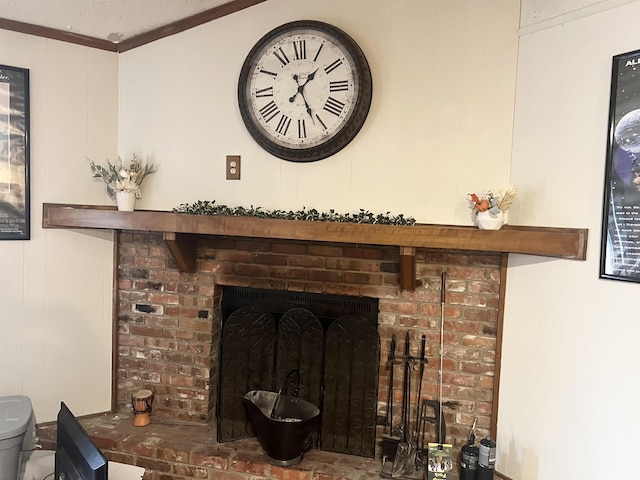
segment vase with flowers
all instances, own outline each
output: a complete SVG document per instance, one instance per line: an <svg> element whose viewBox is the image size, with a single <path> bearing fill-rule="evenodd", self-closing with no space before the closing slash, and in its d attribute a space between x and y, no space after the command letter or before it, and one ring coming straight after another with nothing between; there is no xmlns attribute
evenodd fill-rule
<svg viewBox="0 0 640 480"><path fill-rule="evenodd" d="M94 178L102 180L106 185L106 189L110 198L115 199L119 210L132 211L134 210L136 199L142 197L140 187L145 177L148 175L156 172L154 166L144 161L134 153L129 162L128 166L124 165L120 157L113 163L107 161L107 166L104 167L89 159L88 161Z"/></svg>
<svg viewBox="0 0 640 480"><path fill-rule="evenodd" d="M498 230L504 225L504 214L510 207L515 197L517 191L514 185L508 184L500 193L496 194L489 190L483 197L479 197L474 193L469 194L469 200L475 216L476 225L481 229L490 230Z"/></svg>

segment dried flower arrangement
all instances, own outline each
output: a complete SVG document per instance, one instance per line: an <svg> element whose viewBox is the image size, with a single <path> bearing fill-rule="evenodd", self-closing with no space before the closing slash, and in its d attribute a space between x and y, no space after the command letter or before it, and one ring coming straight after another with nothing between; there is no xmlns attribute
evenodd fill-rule
<svg viewBox="0 0 640 480"><path fill-rule="evenodd" d="M495 194L491 191L487 191L485 195L481 198L475 193L468 194L472 209L476 212L481 212L488 211L492 214L496 215L502 212L507 212L516 196L517 190L513 184L509 184L498 194Z"/></svg>
<svg viewBox="0 0 640 480"><path fill-rule="evenodd" d="M198 201L192 204L182 204L171 211L175 213L180 213L200 215L213 215L246 216L264 218L289 220L320 221L393 225L413 225L417 222L411 217L405 217L401 214L395 216L388 214L374 214L363 209L356 213L340 214L331 209L328 213L306 208L296 211L286 211L280 210L268 211L260 208L228 207L224 205L218 205L213 201Z"/></svg>
<svg viewBox="0 0 640 480"><path fill-rule="evenodd" d="M94 178L101 179L106 185L107 192L111 199L115 198L118 191L129 191L135 193L136 198L141 198L140 186L146 176L156 172L154 166L144 161L134 153L129 163L129 167L125 167L120 157L113 164L107 160L107 167L100 166L90 159L88 161Z"/></svg>

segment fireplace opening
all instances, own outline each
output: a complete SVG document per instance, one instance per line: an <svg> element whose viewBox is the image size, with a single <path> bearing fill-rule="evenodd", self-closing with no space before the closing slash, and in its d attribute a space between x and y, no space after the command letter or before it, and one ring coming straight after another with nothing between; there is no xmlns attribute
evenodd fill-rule
<svg viewBox="0 0 640 480"><path fill-rule="evenodd" d="M221 304L222 326L219 366L219 380L216 413L218 442L224 442L255 435L242 400L247 392L254 390L282 391L291 395L294 386L299 397L319 407L321 412L317 426L309 438L309 445L318 449L374 458L375 452L380 342L378 331L378 299L373 298L268 290L238 287L223 287ZM299 373L297 385L288 384L286 380L295 369Z"/></svg>

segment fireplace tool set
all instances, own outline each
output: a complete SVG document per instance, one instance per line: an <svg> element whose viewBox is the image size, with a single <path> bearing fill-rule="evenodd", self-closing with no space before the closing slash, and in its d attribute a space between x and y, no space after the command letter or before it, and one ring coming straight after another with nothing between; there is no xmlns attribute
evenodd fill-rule
<svg viewBox="0 0 640 480"><path fill-rule="evenodd" d="M381 477L408 480L427 478L430 448L434 443L426 441L427 434L427 423L436 424L436 445L443 445L446 437L446 424L442 409L442 352L443 346L445 277L443 272L442 277L442 317L440 355L439 400L422 399L422 383L425 366L429 363L426 357L426 335L421 336L420 358L410 356L410 337L407 331L404 346L404 353L399 359L403 369L401 422L393 426L394 372L397 361L396 355L397 339L395 334L392 336L388 360L389 368L389 390L387 403L386 430L382 437L382 464ZM413 369L418 371L415 407L411 406L411 379ZM412 409L415 409L415 419L412 415ZM427 416L432 411L434 416ZM413 426L410 424L413 417Z"/></svg>

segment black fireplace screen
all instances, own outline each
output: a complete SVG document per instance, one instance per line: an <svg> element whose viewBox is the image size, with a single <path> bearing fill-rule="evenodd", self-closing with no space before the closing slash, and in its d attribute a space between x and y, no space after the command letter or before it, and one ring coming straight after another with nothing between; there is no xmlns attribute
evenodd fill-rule
<svg viewBox="0 0 640 480"><path fill-rule="evenodd" d="M377 330L377 299L225 287L223 292L222 309L223 320L217 414L217 438L221 442L252 436L253 432L242 402L244 395L251 390L277 391L285 385L288 373L296 369L299 373L298 396L318 406L321 411L319 424L311 437L312 445L323 450L369 457L375 456L375 434L380 342Z"/></svg>

